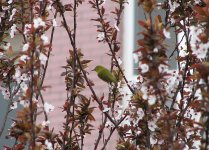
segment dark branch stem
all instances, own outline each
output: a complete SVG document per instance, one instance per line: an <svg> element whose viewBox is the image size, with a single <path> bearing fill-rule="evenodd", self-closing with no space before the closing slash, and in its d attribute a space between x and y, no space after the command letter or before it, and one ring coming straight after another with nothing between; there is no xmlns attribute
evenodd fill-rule
<svg viewBox="0 0 209 150"><path fill-rule="evenodd" d="M30 65L30 71L31 79L29 83L30 91L30 95L29 99L30 105L29 103L30 115L31 131L31 141L30 145L32 149L35 149L35 144L36 146L35 140L36 136L35 138L35 126L34 122L35 124L34 115L35 109L33 108L33 104L34 88L34 60L35 62L34 58L35 50L36 50L35 39L36 33L33 33L33 44L32 51L30 55L30 60L31 58ZM30 12L31 16L31 22L33 19L33 3L31 3L31 8Z"/></svg>

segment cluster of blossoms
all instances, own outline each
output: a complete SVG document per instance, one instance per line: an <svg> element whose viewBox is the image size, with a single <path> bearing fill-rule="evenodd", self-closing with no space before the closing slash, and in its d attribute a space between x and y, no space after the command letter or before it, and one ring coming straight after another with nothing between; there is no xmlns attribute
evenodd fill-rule
<svg viewBox="0 0 209 150"><path fill-rule="evenodd" d="M190 43L191 45L192 50L192 54L196 56L198 59L203 60L207 57L207 55L209 47L209 42L207 42L203 43L200 38L202 33L203 33L204 30L200 28L202 27L199 24L196 28L195 26L190 27L190 31L192 35Z"/></svg>
<svg viewBox="0 0 209 150"><path fill-rule="evenodd" d="M168 31L169 26L164 27L158 15L154 20L150 20L150 16L156 1L140 1L139 2L147 13L146 21L139 21L139 24L145 29L141 33L145 38L138 40L139 48L134 55L134 59L138 64L138 69L139 73L138 80L138 84L136 87L136 92L132 97L130 102L124 110L128 111L128 115L121 125L123 126L124 133L127 139L131 140L130 142L140 148L144 148L143 143L146 148L149 144L153 147L162 147L167 148L174 147L179 148L180 144L182 149L199 148L201 144L201 126L193 122L199 122L201 117L200 108L193 106L197 103L204 102L202 99L199 85L193 85L197 82L191 79L197 74L193 70L196 65L195 63L207 59L208 55L208 41L204 31L205 22L203 22L201 26L188 26L188 18L178 17L179 11L183 9L179 1L173 1L169 0L166 5L161 5L164 7L168 7L169 12L167 18L170 22L172 27L175 24L180 26L176 31L179 35L180 40L174 52L177 51L178 69L172 70L169 69L168 58L166 55L166 48L163 42L171 37ZM191 1L189 5L184 6L186 11L190 10L191 6L199 8L200 1ZM186 139L193 141L190 143L184 141L184 137L180 136L183 127L185 130ZM198 8L198 12L197 16L203 21L201 12ZM199 80L206 86L205 82L201 79ZM145 141L143 139L149 138L149 140ZM180 36L182 31L183 33L183 37ZM202 9L206 12L206 7ZM184 25L185 30L181 28ZM171 141L171 145L167 144ZM191 20L194 19L191 15ZM200 67L198 63L198 70ZM166 127L168 130L164 130Z"/></svg>

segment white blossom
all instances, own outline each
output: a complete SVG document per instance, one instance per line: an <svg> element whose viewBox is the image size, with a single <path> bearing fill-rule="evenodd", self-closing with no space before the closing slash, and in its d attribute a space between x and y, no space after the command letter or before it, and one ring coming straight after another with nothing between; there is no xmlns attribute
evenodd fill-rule
<svg viewBox="0 0 209 150"><path fill-rule="evenodd" d="M154 48L153 52L158 53L159 49L158 51L158 48Z"/></svg>
<svg viewBox="0 0 209 150"><path fill-rule="evenodd" d="M137 113L139 121L140 120L144 117L145 113L144 115L144 112L142 108L138 108Z"/></svg>
<svg viewBox="0 0 209 150"><path fill-rule="evenodd" d="M42 65L46 65L45 64L47 60L48 59L46 55L42 53L41 54L40 52L39 59Z"/></svg>
<svg viewBox="0 0 209 150"><path fill-rule="evenodd" d="M27 84L24 82L23 81L20 85L20 89L21 88L23 92L26 92L28 88L28 84Z"/></svg>
<svg viewBox="0 0 209 150"><path fill-rule="evenodd" d="M16 24L13 24L11 28L10 35L11 38L14 38L15 32L17 31L16 26L17 28Z"/></svg>
<svg viewBox="0 0 209 150"><path fill-rule="evenodd" d="M141 134L141 130L137 130L136 134L139 135Z"/></svg>
<svg viewBox="0 0 209 150"><path fill-rule="evenodd" d="M57 19L53 19L52 24L53 22L53 27L57 27L58 26L56 20Z"/></svg>
<svg viewBox="0 0 209 150"><path fill-rule="evenodd" d="M50 122L48 119L47 121L43 121L42 123L42 127L43 126L46 127L44 126L49 126Z"/></svg>
<svg viewBox="0 0 209 150"><path fill-rule="evenodd" d="M2 94L4 97L4 99L8 100L10 96L9 89L1 87L0 88L1 92L2 90Z"/></svg>
<svg viewBox="0 0 209 150"><path fill-rule="evenodd" d="M38 69L37 71L36 69L34 72L34 75L38 75L39 73Z"/></svg>
<svg viewBox="0 0 209 150"><path fill-rule="evenodd" d="M6 77L8 73L6 71L5 73L4 71L3 76Z"/></svg>
<svg viewBox="0 0 209 150"><path fill-rule="evenodd" d="M132 130L130 128L127 132L126 130L126 134L125 132L126 136L128 136L132 135Z"/></svg>
<svg viewBox="0 0 209 150"><path fill-rule="evenodd" d="M8 3L9 4L10 4L14 1L13 0L9 0Z"/></svg>
<svg viewBox="0 0 209 150"><path fill-rule="evenodd" d="M142 56L143 56L141 51L140 51L136 54L138 54L138 58L142 58Z"/></svg>
<svg viewBox="0 0 209 150"><path fill-rule="evenodd" d="M113 127L114 127L113 123L109 121L107 121L105 125L106 128Z"/></svg>
<svg viewBox="0 0 209 150"><path fill-rule="evenodd" d="M205 58L207 54L209 47L209 42L205 43L202 43L200 39L199 40L199 35L203 32L202 28L200 26L194 27L196 26L192 26L191 25L190 30L192 34L191 34L192 36L190 42L193 56L194 55L196 55L197 58L201 60Z"/></svg>
<svg viewBox="0 0 209 150"><path fill-rule="evenodd" d="M201 78L199 81L199 85L205 85L206 84L204 80L204 79Z"/></svg>
<svg viewBox="0 0 209 150"><path fill-rule="evenodd" d="M52 10L52 6L50 5L48 5L46 9L48 11Z"/></svg>
<svg viewBox="0 0 209 150"><path fill-rule="evenodd" d="M49 43L48 38L45 34L42 34L41 37L42 40L44 45L48 44Z"/></svg>
<svg viewBox="0 0 209 150"><path fill-rule="evenodd" d="M152 121L148 121L148 127L150 130L151 131L155 131L156 127L157 129L156 120L150 120Z"/></svg>
<svg viewBox="0 0 209 150"><path fill-rule="evenodd" d="M179 7L180 6L177 2L173 1L175 2L171 2L171 0L169 0L170 11L171 13L175 11L175 9Z"/></svg>
<svg viewBox="0 0 209 150"><path fill-rule="evenodd" d="M11 125L11 127L14 127L16 124L16 122L13 122Z"/></svg>
<svg viewBox="0 0 209 150"><path fill-rule="evenodd" d="M15 67L15 74L13 75L13 79L15 79L19 84L21 80L20 81L21 73L19 65L16 69Z"/></svg>
<svg viewBox="0 0 209 150"><path fill-rule="evenodd" d="M25 73L23 73L20 78L22 81L27 81L31 78Z"/></svg>
<svg viewBox="0 0 209 150"><path fill-rule="evenodd" d="M25 24L24 33L24 35L27 35L31 28L31 24Z"/></svg>
<svg viewBox="0 0 209 150"><path fill-rule="evenodd" d="M120 57L117 59L119 65L123 64L122 63L122 61Z"/></svg>
<svg viewBox="0 0 209 150"><path fill-rule="evenodd" d="M47 114L48 113L54 110L55 107L52 105L46 102L45 102L44 106L44 110Z"/></svg>
<svg viewBox="0 0 209 150"><path fill-rule="evenodd" d="M184 50L180 50L179 55L181 57L186 57L189 53Z"/></svg>
<svg viewBox="0 0 209 150"><path fill-rule="evenodd" d="M13 102L13 103L10 107L10 109L16 109L17 107L17 102Z"/></svg>
<svg viewBox="0 0 209 150"><path fill-rule="evenodd" d="M175 24L175 19L174 18L170 18L170 22L172 26L173 25Z"/></svg>
<svg viewBox="0 0 209 150"><path fill-rule="evenodd" d="M158 144L160 145L164 143L164 140L160 139L162 140L158 140Z"/></svg>
<svg viewBox="0 0 209 150"><path fill-rule="evenodd" d="M190 150L189 146L186 144L185 143L185 148L184 146L183 150Z"/></svg>
<svg viewBox="0 0 209 150"><path fill-rule="evenodd" d="M105 108L103 111L103 113L107 112L111 109L109 108Z"/></svg>
<svg viewBox="0 0 209 150"><path fill-rule="evenodd" d="M2 10L5 11L10 9L10 7L8 6L2 6Z"/></svg>
<svg viewBox="0 0 209 150"><path fill-rule="evenodd" d="M199 44L199 48L197 49L192 49L193 53L192 54L196 55L197 58L201 60L202 59L206 58L208 50L209 50L209 41L208 43L204 44L206 43L201 43Z"/></svg>
<svg viewBox="0 0 209 150"><path fill-rule="evenodd" d="M45 27L45 22L40 18L36 18L33 20L34 26L35 29L41 27Z"/></svg>
<svg viewBox="0 0 209 150"><path fill-rule="evenodd" d="M29 47L29 43L27 43L23 45L22 51L27 51Z"/></svg>
<svg viewBox="0 0 209 150"><path fill-rule="evenodd" d="M199 150L201 145L201 140L194 140L194 141L193 145L194 149Z"/></svg>
<svg viewBox="0 0 209 150"><path fill-rule="evenodd" d="M102 33L99 33L97 37L98 41L103 41L105 37L105 36L104 32L100 32Z"/></svg>
<svg viewBox="0 0 209 150"><path fill-rule="evenodd" d="M142 98L144 99L148 99L148 90L146 86L144 85L141 86L141 91L143 95Z"/></svg>
<svg viewBox="0 0 209 150"><path fill-rule="evenodd" d="M33 101L34 103L38 103L38 98L37 100L34 96ZM38 106L39 108L39 105Z"/></svg>
<svg viewBox="0 0 209 150"><path fill-rule="evenodd" d="M133 53L133 57L134 63L138 63L139 59L139 56L137 54ZM140 51L140 53L141 53L141 52Z"/></svg>
<svg viewBox="0 0 209 150"><path fill-rule="evenodd" d="M141 73L145 73L149 71L149 66L146 64L140 64L139 66L141 69Z"/></svg>
<svg viewBox="0 0 209 150"><path fill-rule="evenodd" d="M19 59L24 62L25 62L30 59L30 57L26 55L22 55Z"/></svg>
<svg viewBox="0 0 209 150"><path fill-rule="evenodd" d="M47 140L45 140L45 144L47 149L49 150L53 150L53 148L52 143Z"/></svg>
<svg viewBox="0 0 209 150"><path fill-rule="evenodd" d="M47 7L46 8L47 11L52 11L52 5L55 3L51 0L49 0L48 3Z"/></svg>
<svg viewBox="0 0 209 150"><path fill-rule="evenodd" d="M17 10L14 8L12 10L12 14L10 16L9 20L10 22L13 18L13 17L15 14Z"/></svg>
<svg viewBox="0 0 209 150"><path fill-rule="evenodd" d="M201 1L202 0L195 0L195 4L199 4Z"/></svg>
<svg viewBox="0 0 209 150"><path fill-rule="evenodd" d="M158 67L159 72L162 73L169 71L168 70L168 66L163 64L160 64Z"/></svg>
<svg viewBox="0 0 209 150"><path fill-rule="evenodd" d="M152 105L156 103L156 96L154 95L149 95L148 100L149 105Z"/></svg>
<svg viewBox="0 0 209 150"><path fill-rule="evenodd" d="M172 96L173 93L171 92L175 89L176 89L177 86L180 81L182 81L182 74L181 76L178 72L170 70L170 71L167 72L171 75L168 75L166 78L167 81L166 90L169 95Z"/></svg>
<svg viewBox="0 0 209 150"><path fill-rule="evenodd" d="M139 74L137 78L137 81L140 83L142 83L144 80L143 76Z"/></svg>
<svg viewBox="0 0 209 150"><path fill-rule="evenodd" d="M159 11L162 7L163 3L158 2L156 5L156 6Z"/></svg>
<svg viewBox="0 0 209 150"><path fill-rule="evenodd" d="M29 107L29 101L27 100L21 100L20 103L23 107Z"/></svg>
<svg viewBox="0 0 209 150"><path fill-rule="evenodd" d="M151 145L155 145L157 143L157 139L152 135L154 134L151 134L150 139L150 143Z"/></svg>
<svg viewBox="0 0 209 150"><path fill-rule="evenodd" d="M171 37L170 34L170 32L165 29L163 31L164 36L168 39L172 38Z"/></svg>

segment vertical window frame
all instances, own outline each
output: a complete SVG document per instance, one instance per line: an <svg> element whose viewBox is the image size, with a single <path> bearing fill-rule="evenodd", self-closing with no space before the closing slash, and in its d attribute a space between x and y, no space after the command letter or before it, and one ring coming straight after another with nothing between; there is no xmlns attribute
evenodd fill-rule
<svg viewBox="0 0 209 150"><path fill-rule="evenodd" d="M126 6L124 10L124 14L123 16L124 20L123 25L123 36L122 40L123 52L122 54L123 66L125 68L125 72L124 72L126 77L130 80L136 80L138 76L134 75L134 68L133 57L133 53L135 46L135 10L135 3L133 0L129 0L127 5Z"/></svg>

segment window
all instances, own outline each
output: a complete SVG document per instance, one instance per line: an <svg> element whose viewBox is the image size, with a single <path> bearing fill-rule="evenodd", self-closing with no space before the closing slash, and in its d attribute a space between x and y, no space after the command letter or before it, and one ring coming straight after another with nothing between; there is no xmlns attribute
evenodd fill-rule
<svg viewBox="0 0 209 150"><path fill-rule="evenodd" d="M123 34L123 63L125 70L125 74L129 80L136 80L137 71L134 69L137 68L137 64L138 63L134 62L134 58L133 51L137 49L138 48L137 41L139 39L143 37L138 34L138 33L142 31L142 29L138 24L138 20L144 20L145 18L143 9L137 5L137 1L129 0L129 3L126 8L125 6L124 15ZM175 47L175 43L176 39L175 36L174 29L170 29L171 37L171 39L168 39L165 41L168 46L167 56L169 57L172 53ZM169 60L170 69L176 69L177 65L175 59L176 57L175 52L174 54ZM159 13L162 17L164 13L165 14L164 10L155 10L155 13L153 17L158 15ZM165 19L163 18L162 18L163 20ZM163 0L159 0L161 1Z"/></svg>
<svg viewBox="0 0 209 150"><path fill-rule="evenodd" d="M15 140L15 139L13 140L5 138L8 134L8 130L10 127L12 123L12 118L15 118L16 113L16 109L10 112L9 113L2 136L0 138L0 146L1 146L0 148L4 148L2 146L6 145L8 146L12 146L14 144ZM0 119L2 122L0 122L0 130L3 125L3 122L6 112L7 112L8 100L5 100L3 95L2 94L1 90L0 93L0 108L1 112L0 115ZM21 49L20 45L22 44L22 40L21 35L16 35L15 38L11 39L7 39L7 42L11 43L12 47L13 45L13 50L16 51L20 50Z"/></svg>

